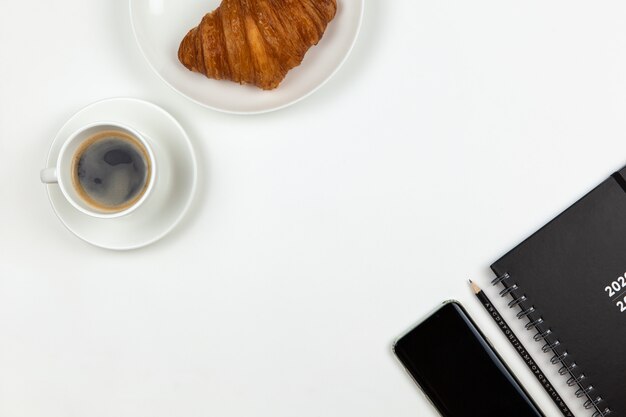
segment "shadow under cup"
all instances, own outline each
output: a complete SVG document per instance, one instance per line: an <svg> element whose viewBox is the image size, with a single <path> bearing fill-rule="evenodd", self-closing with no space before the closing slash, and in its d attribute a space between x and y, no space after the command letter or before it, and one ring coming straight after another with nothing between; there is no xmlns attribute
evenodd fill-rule
<svg viewBox="0 0 626 417"><path fill-rule="evenodd" d="M64 145L60 152L57 167L58 182L65 196L73 206L89 215L105 218L122 216L135 210L144 202L152 190L155 180L155 159L151 147L139 133L130 128L113 123L102 123L86 127L74 134ZM136 184L129 184L133 179ZM126 190L131 194L125 196ZM130 175L137 177L128 179Z"/></svg>

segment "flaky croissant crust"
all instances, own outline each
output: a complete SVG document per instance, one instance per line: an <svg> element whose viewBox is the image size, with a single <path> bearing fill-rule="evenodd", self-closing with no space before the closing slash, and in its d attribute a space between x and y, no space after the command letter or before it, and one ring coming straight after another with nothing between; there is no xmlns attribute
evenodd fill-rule
<svg viewBox="0 0 626 417"><path fill-rule="evenodd" d="M329 22L334 18L337 8L336 0L223 0L220 6L212 12L205 15L199 25L189 31L180 44L178 55L180 62L191 71L199 72L213 79L225 79L244 84L252 84L266 90L275 89L290 70L301 63L307 51L319 42L323 35Z"/></svg>

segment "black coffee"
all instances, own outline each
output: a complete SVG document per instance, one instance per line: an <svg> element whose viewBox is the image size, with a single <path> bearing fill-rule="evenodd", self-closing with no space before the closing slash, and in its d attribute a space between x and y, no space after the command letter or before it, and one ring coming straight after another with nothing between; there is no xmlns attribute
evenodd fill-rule
<svg viewBox="0 0 626 417"><path fill-rule="evenodd" d="M130 134L120 131L103 131L87 139L80 147L75 154L72 167L74 186L84 200L91 205L99 209L107 211L118 211L123 210L131 206L139 200L148 186L151 170L148 154L142 143Z"/></svg>

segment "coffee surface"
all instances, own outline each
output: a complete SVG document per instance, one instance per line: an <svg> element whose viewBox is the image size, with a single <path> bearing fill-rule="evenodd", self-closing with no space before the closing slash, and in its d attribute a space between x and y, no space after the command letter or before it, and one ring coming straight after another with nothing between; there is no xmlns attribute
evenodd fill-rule
<svg viewBox="0 0 626 417"><path fill-rule="evenodd" d="M138 201L146 190L151 173L151 169L147 151L141 142L129 134L121 131L105 131L88 138L75 153L72 166L72 177L74 186L82 198L90 205L105 211L117 211L126 209Z"/></svg>

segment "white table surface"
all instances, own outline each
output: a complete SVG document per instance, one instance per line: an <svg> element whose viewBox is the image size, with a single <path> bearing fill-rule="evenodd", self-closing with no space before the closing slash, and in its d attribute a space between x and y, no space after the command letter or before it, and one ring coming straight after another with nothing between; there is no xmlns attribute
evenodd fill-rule
<svg viewBox="0 0 626 417"><path fill-rule="evenodd" d="M6 1L0 7L0 176L0 417L106 417L235 416L259 417L436 416L391 355L392 339L446 298L456 298L464 304L549 417L560 414L468 290L468 277L487 287L490 263L626 162L626 3L618 1L462 1L368 0L362 33L352 56L335 78L315 95L288 109L260 116L231 116L201 108L173 92L149 69L132 37L126 1L66 0L54 2ZM72 114L90 102L119 95L149 99L172 113L191 134L201 165L200 191L190 214L171 236L148 248L122 254L95 248L72 236L54 216L38 176L54 134ZM535 355L579 416L587 416L545 355ZM519 330L529 349L538 350L529 333Z"/></svg>

